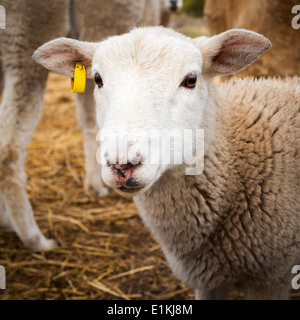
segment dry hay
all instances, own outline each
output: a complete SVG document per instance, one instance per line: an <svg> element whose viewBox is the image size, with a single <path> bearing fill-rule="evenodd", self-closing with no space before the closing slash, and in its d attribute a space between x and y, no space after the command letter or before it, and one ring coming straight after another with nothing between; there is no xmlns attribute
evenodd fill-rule
<svg viewBox="0 0 300 320"><path fill-rule="evenodd" d="M86 197L83 190L84 170L84 160L82 148L82 136L76 120L75 104L70 89L69 79L55 74L50 74L47 89L43 114L27 153L26 170L28 175L27 192L35 214L36 221L44 234L59 241L60 247L52 251L33 251L25 249L14 232L0 231L0 264L6 268L7 276L7 288L0 297L2 299L188 299L193 298L193 292L172 275L159 247L143 224L132 201L120 198L117 194L113 193L103 199L93 199Z"/></svg>

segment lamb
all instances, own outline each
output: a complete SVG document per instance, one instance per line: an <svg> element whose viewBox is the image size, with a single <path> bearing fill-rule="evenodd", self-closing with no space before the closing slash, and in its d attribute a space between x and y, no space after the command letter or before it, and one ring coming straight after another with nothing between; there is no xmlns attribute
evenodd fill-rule
<svg viewBox="0 0 300 320"><path fill-rule="evenodd" d="M300 75L300 53L299 30L293 29L291 24L293 16L291 13L293 7L299 3L299 1L293 0L284 1L260 0L250 1L242 0L206 0L204 11L205 19L212 35L225 31L232 28L244 28L253 30L264 35L269 38L272 43L272 48L260 59L248 68L237 73L235 76L239 77L252 76L258 77L261 76L273 76Z"/></svg>
<svg viewBox="0 0 300 320"><path fill-rule="evenodd" d="M43 96L48 72L31 59L32 54L37 47L50 40L62 36L68 35L75 38L93 41L99 41L105 37L126 32L133 26L137 25L143 18L143 8L145 0L103 0L99 1L89 0L84 1L54 0L50 2L34 0L25 1L21 0L12 1L5 0L0 3L5 7L7 16L6 30L0 30L0 91L2 87L2 76L4 80L4 90L0 110L0 228L7 228L15 230L26 247L35 249L42 248L53 248L56 243L52 240L47 240L39 229L34 220L31 206L27 198L25 190L26 177L24 169L24 161L27 147L39 119L43 103ZM96 160L97 143L96 139L97 127L94 115L95 110L92 92L93 88L93 81L88 79L85 94L76 95L78 120L84 134L85 167L86 171L85 180L85 191L89 196L102 197L108 193L101 180L101 169ZM160 4L160 0L152 1Z"/></svg>
<svg viewBox="0 0 300 320"><path fill-rule="evenodd" d="M85 64L89 77L93 77L96 83L94 92L101 145L99 153L102 164L102 176L104 181L121 195L133 198L144 222L160 244L172 270L183 282L196 289L196 299L227 299L230 288L238 288L243 292L245 299L283 299L287 297L291 282L291 270L300 260L300 181L299 160L300 138L300 78L255 80L251 78L234 80L217 86L213 77L235 72L244 68L253 62L271 46L269 40L260 34L242 29L233 29L210 38L202 37L191 39L174 31L162 27L136 28L128 34L113 37L99 43L92 43L60 38L49 42L37 49L33 56L36 61L51 70L72 77L75 60ZM144 144L135 133L140 132L163 129L204 129L204 171L200 174L186 175L187 163L178 164L149 161L150 156L145 151ZM107 132L114 133L119 140L127 138L114 155L110 150ZM192 142L194 152L197 146Z"/></svg>

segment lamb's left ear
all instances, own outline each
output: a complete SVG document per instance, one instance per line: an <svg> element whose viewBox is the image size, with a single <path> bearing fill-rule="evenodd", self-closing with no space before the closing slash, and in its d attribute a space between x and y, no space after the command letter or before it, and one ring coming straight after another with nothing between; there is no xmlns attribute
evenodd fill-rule
<svg viewBox="0 0 300 320"><path fill-rule="evenodd" d="M72 78L74 75L74 71L76 63L80 62L85 66L86 70L87 77L91 77L91 69L92 59L96 50L99 46L99 43L85 42L67 38L59 38L48 42L40 47L34 52L33 57L34 60L42 65L46 68L52 71L57 72Z"/></svg>
<svg viewBox="0 0 300 320"><path fill-rule="evenodd" d="M203 55L203 74L212 76L230 74L243 69L253 62L272 45L269 40L260 34L250 31L242 29L233 29L212 37L201 37L193 39L192 41L201 51Z"/></svg>

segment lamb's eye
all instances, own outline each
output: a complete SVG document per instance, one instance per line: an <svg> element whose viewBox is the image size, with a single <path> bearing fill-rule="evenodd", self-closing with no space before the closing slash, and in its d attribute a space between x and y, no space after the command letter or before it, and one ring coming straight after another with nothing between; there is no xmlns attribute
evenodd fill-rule
<svg viewBox="0 0 300 320"><path fill-rule="evenodd" d="M197 75L193 73L189 73L182 82L181 85L183 87L190 89L194 88L196 85L197 79Z"/></svg>
<svg viewBox="0 0 300 320"><path fill-rule="evenodd" d="M103 81L99 73L96 73L94 77L95 84L100 88L103 86Z"/></svg>

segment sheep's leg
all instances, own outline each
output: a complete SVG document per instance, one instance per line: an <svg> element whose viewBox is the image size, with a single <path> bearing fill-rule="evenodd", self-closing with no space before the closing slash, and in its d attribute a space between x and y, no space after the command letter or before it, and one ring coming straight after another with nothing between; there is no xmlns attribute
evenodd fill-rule
<svg viewBox="0 0 300 320"><path fill-rule="evenodd" d="M4 81L3 83L3 75L1 61L1 56L0 59L0 98L3 90Z"/></svg>
<svg viewBox="0 0 300 320"><path fill-rule="evenodd" d="M18 235L26 247L33 249L50 248L54 248L56 245L56 240L47 240L38 227L34 219L31 206L27 198L25 190L25 184L16 177L5 180L6 185L4 189L2 184L1 189L4 199L6 211L6 221L9 227L12 227L13 229Z"/></svg>
<svg viewBox="0 0 300 320"><path fill-rule="evenodd" d="M78 121L82 129L84 140L85 166L85 191L87 195L95 197L103 197L108 194L108 189L104 187L101 177L101 165L97 162L96 155L97 150L99 147L99 142L96 141L96 137L98 129L96 124L95 117L95 105L93 95L93 89L94 85L92 80L88 80L87 83L86 88L84 93L76 95Z"/></svg>
<svg viewBox="0 0 300 320"><path fill-rule="evenodd" d="M2 229L9 230L13 230L11 223L7 214L7 210L6 210L4 201L2 196L0 194L0 230Z"/></svg>
<svg viewBox="0 0 300 320"><path fill-rule="evenodd" d="M25 150L30 141L39 118L43 102L43 97L47 76L47 71L36 65L33 61L29 60L24 66L16 68L7 65L5 73L5 83L3 100L0 106L0 135L2 138L0 144L0 183L1 205L1 224L5 227L11 227L18 235L26 247L35 249L46 248L52 248L56 245L54 240L47 240L41 232L34 219L31 206L27 198L25 190L26 177L24 166Z"/></svg>
<svg viewBox="0 0 300 320"><path fill-rule="evenodd" d="M3 3L7 10L7 29L0 34L1 50L1 72L5 80L2 101L0 105L0 189L1 198L0 209L1 216L0 220L2 225L11 227L18 234L24 245L30 248L52 248L56 245L56 241L46 239L38 227L34 219L32 209L25 192L26 175L24 168L24 161L26 150L39 119L43 103L43 96L48 73L45 69L34 62L32 55L35 50L44 43L56 37L66 35L68 28L68 10L69 0L53 0L50 4L43 1L18 1L18 6L10 1Z"/></svg>
<svg viewBox="0 0 300 320"><path fill-rule="evenodd" d="M195 299L198 300L224 300L228 299L229 290L230 289L225 286L220 286L214 289L210 290L208 290L196 289L195 294Z"/></svg>
<svg viewBox="0 0 300 320"><path fill-rule="evenodd" d="M32 209L26 195L25 188L26 176L24 170L24 160L25 150L19 147L14 139L11 145L5 147L3 151L4 151L5 156L2 160L0 171L1 180L0 184L1 202L1 215L0 222L2 227L13 229L18 235L26 247L34 249L47 248L51 248L55 247L56 243L54 240L47 240L41 232L34 219ZM23 136L28 135L28 132L23 132Z"/></svg>
<svg viewBox="0 0 300 320"><path fill-rule="evenodd" d="M0 229L12 229L12 227L7 215L5 207L4 201L0 193ZM3 90L3 74L2 69L1 56L0 59L0 98Z"/></svg>

